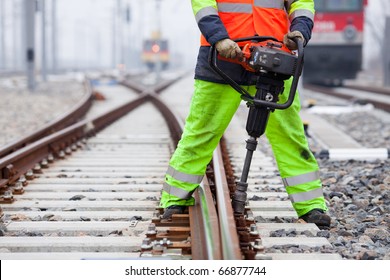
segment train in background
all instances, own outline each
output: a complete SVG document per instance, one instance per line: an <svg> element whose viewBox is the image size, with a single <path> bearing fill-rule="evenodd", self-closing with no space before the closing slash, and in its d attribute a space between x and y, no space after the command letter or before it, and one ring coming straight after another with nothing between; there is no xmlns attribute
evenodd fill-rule
<svg viewBox="0 0 390 280"><path fill-rule="evenodd" d="M164 39L147 39L143 41L142 52L142 59L143 63L147 66L149 70L154 71L152 70L157 70L158 67L161 67L160 70L166 69L169 65L170 57L168 40Z"/></svg>
<svg viewBox="0 0 390 280"><path fill-rule="evenodd" d="M305 49L304 68L302 77L303 83L314 83L331 86L341 85L345 79L355 79L362 66L363 29L365 8L367 4L368 0L315 0L315 7L316 11L315 18L315 22L311 40Z"/></svg>

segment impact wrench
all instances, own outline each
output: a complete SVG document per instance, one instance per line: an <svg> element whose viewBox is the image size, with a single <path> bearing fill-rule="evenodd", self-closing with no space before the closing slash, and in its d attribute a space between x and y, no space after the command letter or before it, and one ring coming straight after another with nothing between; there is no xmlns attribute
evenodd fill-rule
<svg viewBox="0 0 390 280"><path fill-rule="evenodd" d="M280 42L272 37L254 36L243 38L235 39L234 42L249 42L242 48L243 57L239 59L227 59L220 57L222 59L241 64L247 70L253 72L257 76L256 81L256 93L254 97L220 69L217 64L217 52L214 44L210 49L209 64L213 70L220 75L222 79L230 85L240 94L242 99L248 103L249 111L246 126L246 131L250 137L246 142L246 147L247 151L240 181L236 182L236 189L233 196L232 203L235 215L243 215L245 211L248 184L247 181L253 153L256 149L258 143L257 140L265 131L270 113L277 109L286 109L293 103L300 75L301 75L303 62L303 41L300 39L294 39L298 47L297 52L290 51ZM284 81L293 77L291 88L286 103L278 104L279 96L284 90Z"/></svg>

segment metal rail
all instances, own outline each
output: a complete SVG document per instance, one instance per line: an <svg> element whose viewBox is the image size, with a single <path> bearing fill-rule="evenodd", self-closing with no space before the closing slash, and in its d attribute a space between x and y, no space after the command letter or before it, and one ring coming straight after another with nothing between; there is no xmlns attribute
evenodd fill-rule
<svg viewBox="0 0 390 280"><path fill-rule="evenodd" d="M193 259L209 259L213 260L224 259L242 259L241 255L239 245L231 204L229 198L228 190L222 191L221 189L221 194L224 193L225 200L220 199L220 204L216 207L210 188L209 181L205 177L200 186L194 194L196 202L194 206L189 208L191 235L191 250ZM144 89L134 82L128 81L121 84L138 91L148 92L151 101L163 114L169 126L172 137L176 146L180 139L184 125L183 121L175 114L169 108L156 94L170 85L166 82L161 84L153 90L148 89ZM214 175L218 180L218 184L226 181L221 154L215 154L216 160L216 166L221 168L214 169ZM164 227L169 226L169 223L161 223L156 220L157 224ZM223 221L223 225L221 228L221 216ZM173 221L172 226L176 225L176 221ZM220 188L228 186L224 184Z"/></svg>
<svg viewBox="0 0 390 280"><path fill-rule="evenodd" d="M81 100L69 111L60 116L41 128L26 136L5 145L0 148L0 158L1 158L38 140L56 131L58 131L74 123L82 118L90 108L92 104L94 98L92 89L90 81L86 80L84 83L85 93Z"/></svg>
<svg viewBox="0 0 390 280"><path fill-rule="evenodd" d="M59 156L66 148L76 144L81 138L90 136L124 115L147 100L151 99L154 104L162 103L155 98L151 98L147 88L139 86L138 84L128 81L125 85L141 93L141 96L136 100L127 103L117 108L106 114L91 120L86 120L75 123L80 117L84 116L92 104L93 97L90 82L86 80L85 85L87 94L84 97L74 108L74 109L33 133L4 147L0 151L0 189L4 192L8 185L14 184L22 175L33 169L35 165L46 159L50 156ZM156 86L157 91L161 91L181 77L170 81L165 81ZM168 113L167 106L164 110ZM171 128L173 132L175 128Z"/></svg>
<svg viewBox="0 0 390 280"><path fill-rule="evenodd" d="M196 213L191 220L192 225L191 228L191 236L193 244L192 249L192 258L197 259L218 260L223 259L222 251L223 251L221 240L221 233L219 227L219 218L214 203L210 188L206 178L205 178L198 189L194 194L196 202L195 206L190 208L190 213ZM202 247L202 251L198 249Z"/></svg>
<svg viewBox="0 0 390 280"><path fill-rule="evenodd" d="M120 106L109 112L92 119L80 121L59 131L55 132L40 139L7 155L0 159L0 186L4 194L14 191L13 185L18 181L25 183L24 177L28 177L29 172L41 173L40 167L46 165L48 161L52 162L56 158L60 158L81 146L84 141L140 105L146 102L151 102L161 111L169 126L174 142L177 143L180 137L183 124L180 118L172 112L166 104L159 98L154 90L138 88L141 93L137 99ZM205 178L201 185L195 193L196 205L189 210L191 247L192 259L242 259L233 213L231 206L225 173L223 166L221 151L217 151L214 155L213 163L214 171L212 178ZM183 217L179 217L179 222L165 224L161 226L175 226L182 224L188 227L188 221ZM3 195L1 203L13 203L13 196ZM217 190L217 195L213 194L209 185L214 179ZM175 81L158 85L157 90L161 91ZM188 250L185 243L183 249Z"/></svg>
<svg viewBox="0 0 390 280"><path fill-rule="evenodd" d="M161 111L168 125L175 143L180 139L182 123L181 119L171 112L168 106L161 101L154 90L146 89L140 86L136 90L141 93L137 99L120 106L109 112L92 119L80 121L59 131L53 133L27 145L21 148L13 147L17 150L7 155L0 159L0 186L4 194L0 202L5 203L13 203L13 197L11 194L16 190L12 187L18 180L24 183L26 177L31 177L31 172L41 173L40 167L54 160L54 158L63 158L65 154L70 154L72 150L76 150L77 146L81 146L85 139L92 136L133 109L146 102L151 102ZM196 206L191 208L191 231L192 249L195 259L221 259L221 253L219 237L219 232L214 230L218 225L218 220L213 199L210 193L210 189L206 187L199 193ZM175 81L175 80L158 85L155 89L159 91L163 90ZM134 83L132 88L137 87ZM202 244L205 246L198 246Z"/></svg>
<svg viewBox="0 0 390 280"><path fill-rule="evenodd" d="M257 231L255 222L248 213L249 209L246 209L246 217L235 217L231 206L231 171L224 160L228 156L226 147L222 144L214 153L212 163L208 169L207 176L194 194L196 201L196 205L189 208L189 213L176 216L172 222L163 222L157 225L157 231L152 229L146 234L147 238L158 241L157 247L150 250L158 253L156 257L163 252L158 244L163 243L166 248L174 250L181 248L186 259L191 252L193 259L264 259L270 257L260 254L265 248L255 241L260 241ZM141 88L141 95L135 100L127 103L106 114L93 119L80 122L33 143L28 146L9 155L0 161L1 178L5 191L14 182L28 170L35 168L35 164L50 158L50 154L59 157L74 145L78 145L87 137L93 136L96 132L145 102L151 102L161 110L168 123L175 142L177 142L181 133L182 120L172 112L168 113L169 107L163 103L153 90ZM131 238L119 237L121 239L115 243L117 247L130 246ZM172 243L163 241L171 234ZM97 244L102 241L100 237L95 239ZM171 256L159 256L163 258L175 258ZM166 231L165 233L158 233L158 229ZM155 221L161 222L158 214ZM151 206L150 214L156 206ZM2 201L7 204L13 201ZM101 230L111 230L105 227ZM158 209L160 215L162 209ZM46 205L53 205L52 202ZM50 222L52 227L54 222ZM140 243L141 252L143 250Z"/></svg>
<svg viewBox="0 0 390 280"><path fill-rule="evenodd" d="M357 85L347 84L349 85L344 85L343 87L357 90L362 91L367 91L381 94L386 95L390 95L390 88L388 87L369 86Z"/></svg>
<svg viewBox="0 0 390 280"><path fill-rule="evenodd" d="M215 171L214 177L216 188L216 197L219 216L219 227L221 235L222 249L223 255L223 259L227 259L231 260L236 259L242 259L241 251L239 245L239 238L238 240L236 225L233 212L228 185L226 177L226 172L224 166L220 144L214 152L213 159L214 172Z"/></svg>
<svg viewBox="0 0 390 280"><path fill-rule="evenodd" d="M196 202L194 206L189 208L190 223L191 231L191 245L192 259L212 259L216 260L221 259L234 259L239 260L244 258L240 245L236 223L231 203L229 187L227 182L223 156L219 145L213 155L211 178L207 172L205 178L200 185L194 195ZM180 139L184 125L181 119L171 112L170 108L156 95L157 91L164 89L166 85L162 85L155 91L150 90L142 91L148 93L152 102L163 114L170 128L171 133L176 145ZM140 90L139 85L131 82L122 82L122 84L136 90ZM161 223L161 220L155 219L157 226L168 227L170 223ZM216 191L213 195L209 182L215 184ZM176 226L180 217L176 217L179 219L174 218L170 226ZM229 159L226 156L225 160Z"/></svg>
<svg viewBox="0 0 390 280"><path fill-rule="evenodd" d="M386 102L382 99L388 99L389 94L390 90L383 89L378 91L378 88L370 87L347 86L344 88L348 88L361 91L365 91L382 96L384 97L379 99L373 97L368 94L363 98L357 98L356 96L350 95L340 91L336 88L332 88L318 85L306 84L304 88L314 91L322 93L340 98L347 100L354 101L359 100L373 104L377 108L385 111L390 112L390 105L389 101Z"/></svg>
<svg viewBox="0 0 390 280"><path fill-rule="evenodd" d="M200 260L207 259L211 259L215 260L222 259L222 253L219 228L219 220L214 202L207 179L205 178L195 193L196 204L189 209L190 230L191 238L191 251L192 259L196 259ZM137 91L141 91L147 93L150 100L162 113L169 127L173 141L176 146L181 136L184 124L181 118L176 114L161 100L157 94L168 87L171 83L165 82L160 84L153 89L146 89L131 81L122 82L122 84ZM156 221L157 225L163 227L180 225L185 226L187 222L185 221L181 223L175 220L171 223L160 223L160 221Z"/></svg>
<svg viewBox="0 0 390 280"><path fill-rule="evenodd" d="M91 120L83 120L64 129L43 138L0 159L0 188L3 189L10 185L15 183L21 176L34 168L36 164L39 164L50 156L61 157L61 153L65 152L65 149L77 144L77 142L94 134L141 104L147 100L147 95L143 94L137 99L119 107L106 114L102 115Z"/></svg>

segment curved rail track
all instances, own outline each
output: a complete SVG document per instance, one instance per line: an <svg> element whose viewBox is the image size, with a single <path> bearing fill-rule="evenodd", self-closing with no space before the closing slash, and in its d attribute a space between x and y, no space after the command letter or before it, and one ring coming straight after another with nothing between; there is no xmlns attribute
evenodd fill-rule
<svg viewBox="0 0 390 280"><path fill-rule="evenodd" d="M38 140L44 137L62 129L76 122L82 118L88 111L92 105L92 102L94 97L90 82L85 79L84 84L85 93L81 100L69 111L55 119L38 130L20 139L14 141L0 148L0 158L1 158Z"/></svg>
<svg viewBox="0 0 390 280"><path fill-rule="evenodd" d="M336 87L336 88L317 85L307 84L303 88L317 92L323 93L327 95L333 96L347 100L356 103L370 103L377 108L385 111L390 113L390 89L368 86L350 85L346 85L342 87Z"/></svg>
<svg viewBox="0 0 390 280"><path fill-rule="evenodd" d="M215 152L205 178L195 193L196 205L183 215L174 215L172 221L164 221L160 219L161 210L158 205L163 178L171 154L180 136L184 111L177 115L168 108L178 103L184 104L180 81L168 91L169 82L161 84L153 89L146 89L133 82L128 81L122 83L140 94L108 113L76 123L17 150L0 159L3 215L2 235L0 239L1 259L101 259L116 258L223 259L291 259L309 258L338 259L338 255L328 254L330 243L324 238L315 236L319 230L315 225L296 223L296 217L286 196L272 159L260 153L249 178L248 206L244 216L234 217L230 199L244 157L246 133L242 121L234 120L226 133L224 140ZM272 233L281 230L294 232L294 237L273 237ZM304 252L297 253L292 248L303 245ZM279 253L268 253L267 248L279 248Z"/></svg>

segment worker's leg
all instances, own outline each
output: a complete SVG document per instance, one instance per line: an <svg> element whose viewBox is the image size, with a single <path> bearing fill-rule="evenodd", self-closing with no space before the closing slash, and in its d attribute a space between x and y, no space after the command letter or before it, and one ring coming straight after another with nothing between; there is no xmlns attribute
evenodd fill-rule
<svg viewBox="0 0 390 280"><path fill-rule="evenodd" d="M205 173L206 168L212 157L213 152L218 144L220 139L237 109L241 100L239 94L228 85L217 84L199 80L195 80L195 90L191 102L190 111L186 121L182 137L170 161L168 170L166 176L160 204L163 208L173 205L177 205L186 206L195 204L191 194L198 187Z"/></svg>
<svg viewBox="0 0 390 280"><path fill-rule="evenodd" d="M327 209L323 195L322 186L319 175L319 168L316 160L309 148L307 140L305 135L302 121L299 115L300 107L300 102L298 94L296 94L294 102L288 109L282 110L275 110L275 112L271 113L266 131L266 135L272 147L282 179L293 205L299 217L314 209L320 209L326 211ZM285 102L288 96L291 84L291 80L285 82L285 91L280 97L280 103Z"/></svg>

